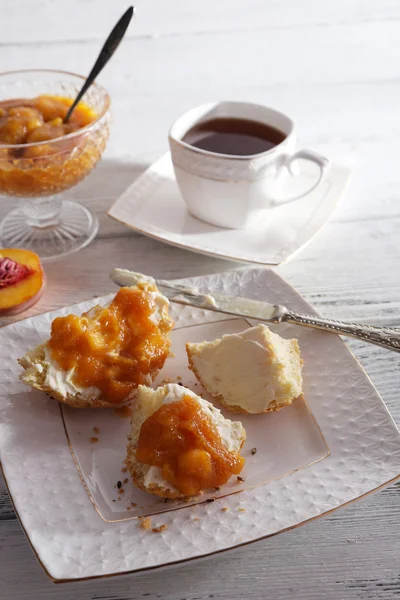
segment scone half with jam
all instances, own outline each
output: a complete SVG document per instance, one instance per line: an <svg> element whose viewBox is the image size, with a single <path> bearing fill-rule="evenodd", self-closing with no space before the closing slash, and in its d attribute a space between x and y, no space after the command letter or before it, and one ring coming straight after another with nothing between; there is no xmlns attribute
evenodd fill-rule
<svg viewBox="0 0 400 600"><path fill-rule="evenodd" d="M274 411L291 404L294 400L302 395L302 362L299 345L297 339L285 339L273 332L266 325L260 324L239 333L227 334L220 339L208 342L186 344L189 366L206 391L221 404L233 412L255 414Z"/></svg>
<svg viewBox="0 0 400 600"><path fill-rule="evenodd" d="M241 472L245 460L239 455L247 434L241 423L227 420L216 407L190 390L178 384L167 384L155 390L144 386L139 386L135 401L132 406L131 429L128 439L126 465L135 484L140 488L152 494L166 498L180 498L195 495L203 491L224 485L232 476Z"/></svg>
<svg viewBox="0 0 400 600"><path fill-rule="evenodd" d="M123 406L133 399L139 385L152 383L168 356L171 342L169 334L173 324L168 313L169 302L152 281L143 279L133 286L121 288L110 303L104 307L96 306L80 316L72 315L57 318L52 322L50 338L26 354L18 361L24 370L20 379L28 385L44 392L61 402L77 408L99 408Z"/></svg>

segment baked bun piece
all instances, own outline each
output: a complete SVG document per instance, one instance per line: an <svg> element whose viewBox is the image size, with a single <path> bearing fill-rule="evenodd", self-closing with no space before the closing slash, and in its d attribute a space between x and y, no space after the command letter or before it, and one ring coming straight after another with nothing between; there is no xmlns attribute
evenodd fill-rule
<svg viewBox="0 0 400 600"><path fill-rule="evenodd" d="M169 333L173 325L168 313L169 300L160 293L155 284L144 279L134 286L121 288L111 302L105 307L96 306L81 316L72 315L57 318L52 322L50 339L29 352L18 361L25 371L20 377L27 385L45 392L61 402L77 408L102 408L123 406L134 398L138 385L152 383L168 356L170 345Z"/></svg>
<svg viewBox="0 0 400 600"><path fill-rule="evenodd" d="M285 339L274 333L266 325L260 324L240 333L228 334L212 342L186 343L189 366L203 387L224 406L235 412L254 414L275 411L290 404L302 394L302 363L299 346L297 339Z"/></svg>
<svg viewBox="0 0 400 600"><path fill-rule="evenodd" d="M245 462L239 453L246 438L245 430L240 422L233 422L225 418L217 408L188 389L178 384L167 384L155 390L144 386L139 386L135 401L132 406L131 427L127 449L127 457L125 462L135 484L140 488L152 494L166 498L179 498L195 495L205 489L219 487L228 481L232 475L240 473Z"/></svg>

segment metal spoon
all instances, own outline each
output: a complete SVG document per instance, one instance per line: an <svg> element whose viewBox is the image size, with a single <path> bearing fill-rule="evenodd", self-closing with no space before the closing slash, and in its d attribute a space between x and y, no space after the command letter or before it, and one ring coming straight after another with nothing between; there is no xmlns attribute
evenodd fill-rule
<svg viewBox="0 0 400 600"><path fill-rule="evenodd" d="M73 103L69 109L63 123L67 123L71 116L74 109L82 97L95 80L98 75L102 70L116 50L123 38L134 13L134 7L131 5L119 20L113 29L105 42L95 63L87 78Z"/></svg>

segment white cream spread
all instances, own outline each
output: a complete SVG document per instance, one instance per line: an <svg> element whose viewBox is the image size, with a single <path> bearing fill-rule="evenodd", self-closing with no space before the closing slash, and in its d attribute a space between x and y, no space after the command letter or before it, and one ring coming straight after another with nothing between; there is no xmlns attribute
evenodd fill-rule
<svg viewBox="0 0 400 600"><path fill-rule="evenodd" d="M77 394L86 398L87 399L94 399L100 396L101 394L100 390L94 386L85 388L77 385L73 382L74 368L66 371L61 369L55 361L51 358L49 348L46 346L45 353L45 360L44 362L47 368L45 380L45 386L46 386L59 392L63 397L67 397L68 394L73 396ZM37 368L40 365L36 364Z"/></svg>
<svg viewBox="0 0 400 600"><path fill-rule="evenodd" d="M297 340L287 340L272 332L264 325L259 324L240 333L224 335L220 340L198 344L188 344L188 353L203 385L211 395L221 396L227 405L241 408L249 413L261 413L268 409L271 402L275 401L277 405L285 404L302 394L301 360Z"/></svg>
<svg viewBox="0 0 400 600"><path fill-rule="evenodd" d="M212 295L206 294L202 294L199 289L193 286L188 287L184 287L180 286L180 292L186 294L190 296L194 296L202 302L202 307L207 309L208 308L216 308L217 304L215 299Z"/></svg>
<svg viewBox="0 0 400 600"><path fill-rule="evenodd" d="M150 276L147 276L140 273L128 270L129 269L114 268L110 274L111 279L115 283L120 286L127 286L129 287L137 285L139 283L150 283L154 285L156 284L155 279Z"/></svg>
<svg viewBox="0 0 400 600"><path fill-rule="evenodd" d="M185 396L189 396L198 402L202 410L210 419L220 435L223 444L228 451L239 451L245 434L245 430L240 422L227 419L222 415L220 410L216 408L209 402L200 397L188 389L177 384L169 384L164 386L165 395L160 405L167 404L182 400ZM162 472L160 467L150 466L144 478L144 484L147 488L150 485L158 485L164 488L168 488L172 491L175 491L171 484L162 477ZM161 406L155 406L155 411ZM149 389L149 392L158 393Z"/></svg>
<svg viewBox="0 0 400 600"><path fill-rule="evenodd" d="M136 272L127 270L127 269L116 268L111 271L110 276L113 281L118 285L123 286L130 286L145 282L153 284L153 285L157 283L152 277ZM179 285L179 289L176 289L176 296L174 296L174 300L179 298L179 294L186 294L190 296L195 296L197 300L201 300L201 307L207 309L217 308L217 303L214 297L208 294L202 294L199 289L193 286L182 286L173 282L163 281L159 280L159 285L163 284L171 286L172 289ZM196 306L200 306L197 302Z"/></svg>
<svg viewBox="0 0 400 600"><path fill-rule="evenodd" d="M203 295L204 301L203 305L205 309L206 308L216 308L218 307L217 303L215 299L212 295L206 294L208 295Z"/></svg>
<svg viewBox="0 0 400 600"><path fill-rule="evenodd" d="M158 324L162 320L168 318L168 314L169 300L162 294L158 290L156 291L148 292L155 304L155 309L150 318L154 323Z"/></svg>

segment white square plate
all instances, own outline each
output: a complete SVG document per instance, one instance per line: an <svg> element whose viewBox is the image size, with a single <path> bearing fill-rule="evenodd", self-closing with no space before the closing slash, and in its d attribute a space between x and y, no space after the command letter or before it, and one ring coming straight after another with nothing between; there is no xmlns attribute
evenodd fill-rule
<svg viewBox="0 0 400 600"><path fill-rule="evenodd" d="M251 542L293 527L321 515L391 482L400 476L400 434L381 399L361 367L341 340L334 335L283 324L277 330L284 336L298 336L304 360L305 397L311 413L300 402L276 414L261 416L258 425L245 424L255 437L265 421L265 440L249 462L243 492L223 496L215 501L181 506L157 505L145 495L140 514L152 514L153 528L165 524L169 528L157 534L139 527L125 500L132 491L128 486L121 502L113 485L124 476L120 471L127 423L109 411L65 411L65 423L86 484L91 483L90 493L103 517L116 522L106 523L93 508L71 454L59 405L39 392L31 391L18 381L20 369L15 359L47 337L54 316L86 310L97 301L90 301L10 325L0 331L0 446L3 471L17 514L41 564L53 580L64 581L131 572L193 559ZM253 269L198 278L190 281L205 291L217 291L283 303L298 311L313 312L312 308L287 284L272 271ZM180 347L185 339L213 336L224 328L243 327L236 319L221 319L221 315L175 306L174 348ZM162 376L181 376L184 383L190 383L190 374L182 371L182 350L176 358L168 363ZM93 426L100 429L98 443L90 444ZM249 436L246 452L253 446ZM328 457L324 439L330 452Z"/></svg>
<svg viewBox="0 0 400 600"><path fill-rule="evenodd" d="M309 241L329 218L340 199L344 195L350 176L349 170L333 163L329 172L323 182L314 190L300 199L293 202L258 212L252 219L252 226L244 230L226 229L207 224L191 216L187 210L178 188L174 175L170 154L167 153L157 161L128 188L109 210L109 216L141 233L172 245L196 252L229 260L273 266L280 264ZM299 161L301 169L299 176L291 179L285 188L285 195L290 196L310 187L317 175L308 161Z"/></svg>

